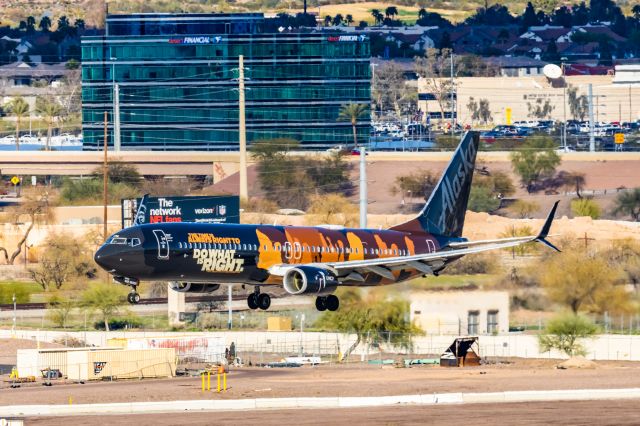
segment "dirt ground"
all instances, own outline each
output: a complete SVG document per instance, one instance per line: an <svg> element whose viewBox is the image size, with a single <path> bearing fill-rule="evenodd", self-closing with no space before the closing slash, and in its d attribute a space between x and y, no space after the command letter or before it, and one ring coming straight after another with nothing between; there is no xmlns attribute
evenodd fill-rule
<svg viewBox="0 0 640 426"><path fill-rule="evenodd" d="M484 365L479 367L453 368L444 368L436 366L415 366L411 368L401 368L360 365L304 367L296 368L234 368L228 375L229 390L224 393L202 392L200 377L185 377L153 380L108 382L93 382L85 384L57 383L50 387L45 387L40 384L25 385L18 389L9 389L6 381L0 384L1 401L3 405L38 404L67 404L70 397L78 404L89 403L209 399L336 396L373 396L459 392L490 392L514 390L577 389L592 388L627 388L640 387L640 363L622 362L598 362L597 369L581 370L577 369L559 370L554 367L560 362L556 360L515 360L509 364ZM211 382L215 390L215 376Z"/></svg>
<svg viewBox="0 0 640 426"><path fill-rule="evenodd" d="M457 405L427 406L406 406L371 408L324 410L272 410L268 411L162 414L122 415L105 416L33 418L25 422L26 425L45 425L52 426L109 424L114 426L135 424L139 426L166 425L203 425L210 424L278 426L289 424L304 425L330 424L373 425L434 425L471 424L475 426L494 425L586 425L611 426L638 425L638 400L626 401L599 401L553 402L499 404Z"/></svg>

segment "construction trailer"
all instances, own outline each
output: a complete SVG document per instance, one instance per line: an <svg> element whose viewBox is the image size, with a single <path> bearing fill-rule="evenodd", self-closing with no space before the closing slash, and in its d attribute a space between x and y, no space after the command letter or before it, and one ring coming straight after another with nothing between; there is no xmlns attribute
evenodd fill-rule
<svg viewBox="0 0 640 426"><path fill-rule="evenodd" d="M110 379L115 380L119 379L173 377L176 371L176 357L174 348L160 348L156 349L127 349L92 351L81 351L69 353L67 379L79 381Z"/></svg>
<svg viewBox="0 0 640 426"><path fill-rule="evenodd" d="M59 370L63 376L66 376L68 371L68 353L73 352L104 350L115 350L120 348L41 348L37 349L17 349L17 361L16 365L19 377L25 377L29 376L40 377L43 370Z"/></svg>

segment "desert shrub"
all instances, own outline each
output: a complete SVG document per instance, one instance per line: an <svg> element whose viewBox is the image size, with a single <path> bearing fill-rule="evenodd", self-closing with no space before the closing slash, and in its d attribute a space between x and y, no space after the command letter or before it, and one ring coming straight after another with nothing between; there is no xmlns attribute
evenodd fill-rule
<svg viewBox="0 0 640 426"><path fill-rule="evenodd" d="M508 238L529 236L533 236L537 234L531 227L527 225L517 227L513 226L504 232L499 235L500 238ZM504 251L509 251L521 256L528 254L534 253L538 251L537 243L533 242L529 243L523 244L512 248L505 248Z"/></svg>
<svg viewBox="0 0 640 426"><path fill-rule="evenodd" d="M333 224L345 226L356 226L358 223L358 208L345 197L338 194L327 194L325 195L315 195L311 197L306 219L308 225L329 224Z"/></svg>
<svg viewBox="0 0 640 426"><path fill-rule="evenodd" d="M443 272L449 275L478 274L486 274L495 273L498 269L498 263L495 256L487 253L483 253L479 254L474 254L465 256L458 260L448 265Z"/></svg>
<svg viewBox="0 0 640 426"><path fill-rule="evenodd" d="M539 343L541 351L546 352L556 349L570 356L582 355L586 355L586 350L579 340L590 337L596 334L598 330L597 326L593 322L587 318L579 315L569 314L564 314L556 317L549 321L545 330L545 334L539 336Z"/></svg>
<svg viewBox="0 0 640 426"><path fill-rule="evenodd" d="M254 198L256 197L245 200L241 200L241 208L246 212L269 213L275 213L278 209L278 205L274 202L270 200L262 198Z"/></svg>
<svg viewBox="0 0 640 426"><path fill-rule="evenodd" d="M138 317L132 314L125 317L120 317L112 318L108 320L109 330L115 330L128 329L141 328L144 326L144 322ZM97 330L105 330L105 325L103 321L96 321L94 324L94 328Z"/></svg>
<svg viewBox="0 0 640 426"><path fill-rule="evenodd" d="M535 212L540 208L539 204L535 202L531 201L531 202L523 200L517 200L509 206L509 210L516 214L520 218L528 218Z"/></svg>
<svg viewBox="0 0 640 426"><path fill-rule="evenodd" d="M495 194L491 192L489 188L482 186L477 186L473 185L471 189L468 204L468 210L476 212L492 212L499 208L500 204L500 201Z"/></svg>
<svg viewBox="0 0 640 426"><path fill-rule="evenodd" d="M582 217L587 216L593 219L599 219L601 215L601 209L598 203L592 199L586 198L580 199L575 199L571 201L571 210L575 217Z"/></svg>

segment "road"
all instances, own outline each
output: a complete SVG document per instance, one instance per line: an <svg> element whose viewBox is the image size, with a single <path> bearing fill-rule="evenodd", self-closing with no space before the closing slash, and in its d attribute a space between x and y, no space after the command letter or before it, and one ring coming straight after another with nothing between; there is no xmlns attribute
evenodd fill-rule
<svg viewBox="0 0 640 426"><path fill-rule="evenodd" d="M638 425L638 400L626 401L599 401L520 403L434 406L420 407L416 406L323 410L277 410L246 412L239 413L234 412L123 415L101 416L32 418L26 424L55 426L108 424L113 426L134 424L138 426L167 425L201 425L218 424L280 426L289 424L304 425L330 424L335 425L356 425L360 424L375 425L435 425L470 424L474 426L493 425L610 425Z"/></svg>

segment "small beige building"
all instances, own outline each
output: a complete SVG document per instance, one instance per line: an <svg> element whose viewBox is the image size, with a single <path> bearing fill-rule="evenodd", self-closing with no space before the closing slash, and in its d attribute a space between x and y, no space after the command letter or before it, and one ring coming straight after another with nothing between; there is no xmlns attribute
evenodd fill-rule
<svg viewBox="0 0 640 426"><path fill-rule="evenodd" d="M509 293L505 291L451 291L447 292L426 292L412 293L411 297L410 314L411 321L417 325L427 334L444 335L475 335L507 333L509 328Z"/></svg>
<svg viewBox="0 0 640 426"><path fill-rule="evenodd" d="M539 74L538 76L497 77L465 77L456 79L457 97L456 113L460 124L474 125L468 106L472 97L477 103L481 99L487 99L492 117L492 124L507 124L507 110L511 115L511 122L530 120L528 103L534 105L539 101L544 103L548 101L552 108L549 118L554 120L573 119L571 113L565 88L552 85L550 80ZM594 118L595 122L632 121L640 119L640 82L632 78L622 78L622 71L618 77L609 75L601 76L566 76L567 85L577 88L577 95L587 95L589 84L592 85L594 109ZM431 114L436 121L440 116L440 105L433 98L426 80L421 78L418 82L419 101L418 106L426 115ZM625 75L633 77L636 70L629 67Z"/></svg>

